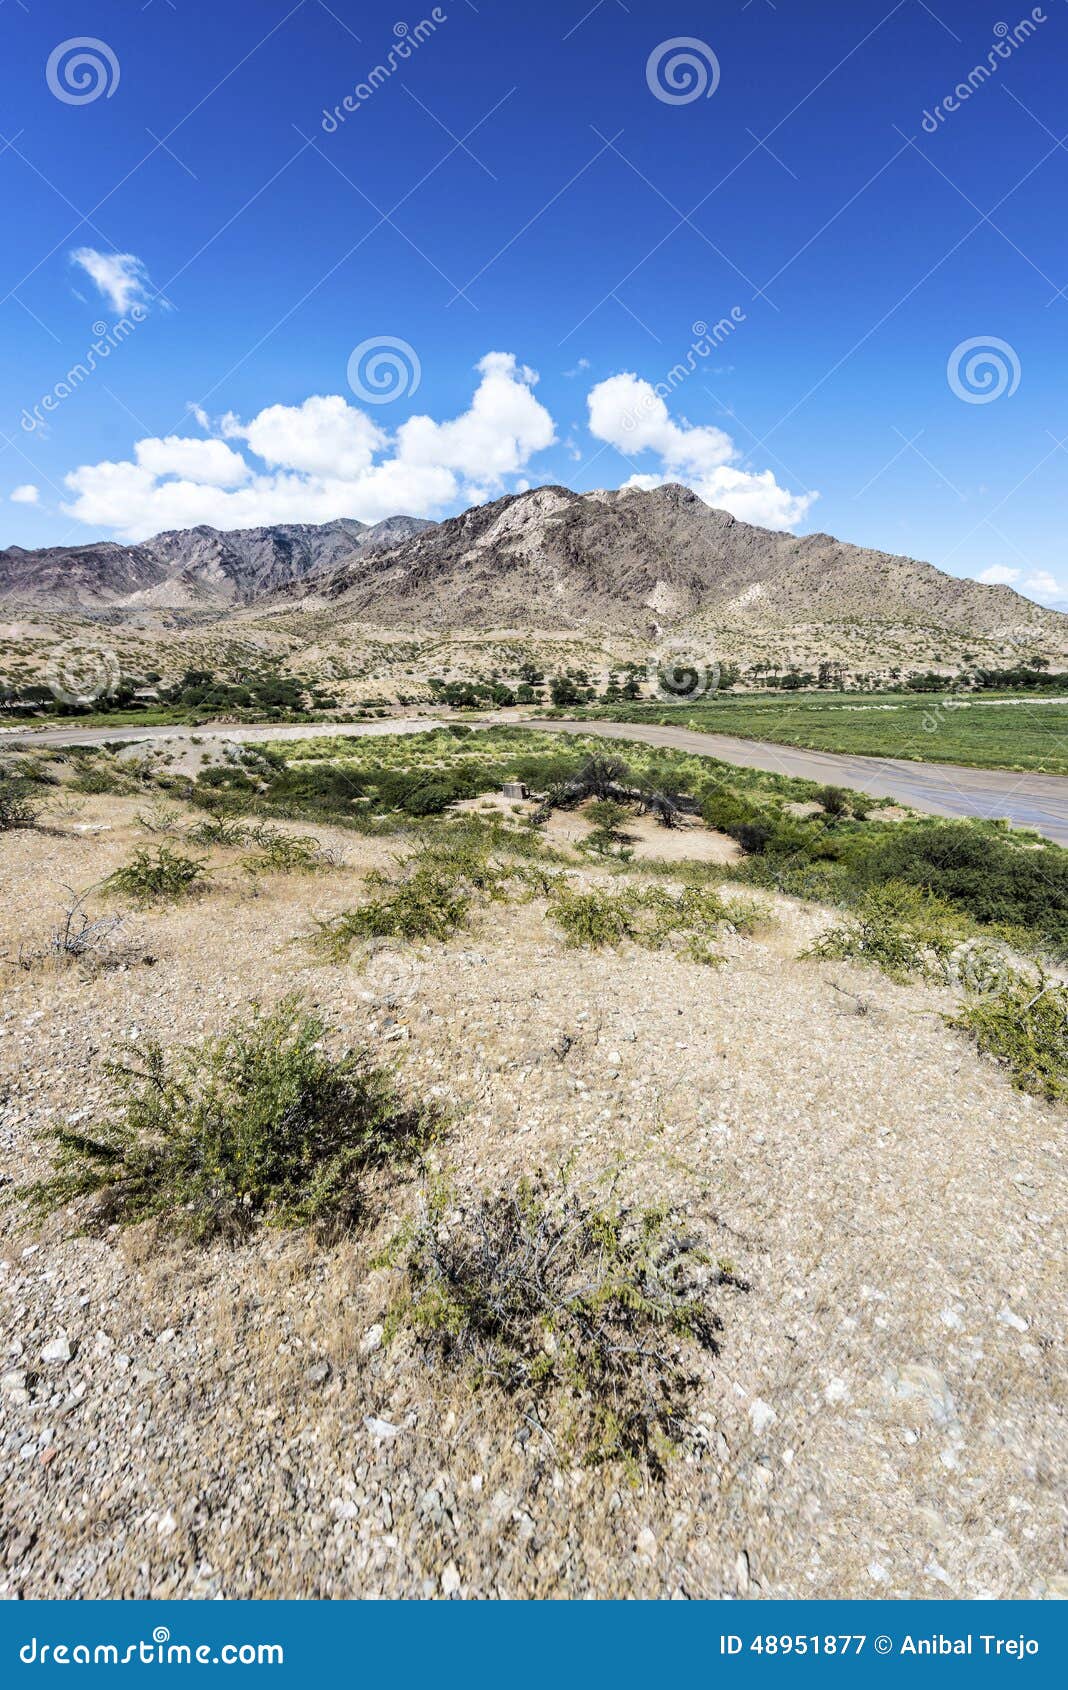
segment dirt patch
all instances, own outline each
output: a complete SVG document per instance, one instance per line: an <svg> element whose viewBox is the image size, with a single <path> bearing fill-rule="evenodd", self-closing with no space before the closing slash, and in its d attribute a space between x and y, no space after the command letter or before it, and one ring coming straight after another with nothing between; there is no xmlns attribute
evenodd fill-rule
<svg viewBox="0 0 1068 1690"><path fill-rule="evenodd" d="M540 902L490 907L445 946L380 946L347 966L328 966L299 943L315 919L359 898L363 871L391 859L393 842L302 825L348 854L329 874L251 882L231 855L212 855L213 888L196 903L135 916L153 967L21 971L17 943L51 919L57 886L98 882L140 842L134 800L92 797L73 822L1 837L0 1158L11 1182L44 1172L43 1130L100 1117L105 1095L102 1063L126 1041L188 1042L296 989L321 1011L341 1043L367 1041L415 1095L435 1097L449 1114L438 1163L458 1184L511 1188L523 1175L568 1165L574 1180L617 1178L623 1196L674 1205L753 1286L728 1312L719 1354L701 1365L693 1434L660 1487L609 1468L577 1468L493 1391L475 1393L380 1332L387 1287L372 1258L417 1197L413 1180L381 1185L371 1230L329 1250L300 1235L267 1234L241 1249L163 1250L145 1233L73 1238L57 1218L36 1236L0 1210L0 1485L5 1529L0 1594L26 1597L666 1596L1033 1597L1056 1592L1062 1551L1065 1433L1053 1356L1063 1322L1063 1269L1053 1216L1064 1213L1062 1118L1019 1092L940 1020L949 996L845 965L795 960L830 917L816 908L770 898L778 927L754 939L725 936L716 969L658 952L569 950ZM583 884L616 884L584 861Z"/></svg>
<svg viewBox="0 0 1068 1690"><path fill-rule="evenodd" d="M688 862L730 864L740 860L742 852L734 840L686 817L675 828L665 828L652 816L634 815L624 824L623 833L636 861ZM554 810L539 832L550 846L575 851L594 829L584 812L587 804L572 810ZM456 810L487 814L500 814L520 822L538 809L536 802L508 799L499 794L490 794L476 799L463 801L454 806Z"/></svg>

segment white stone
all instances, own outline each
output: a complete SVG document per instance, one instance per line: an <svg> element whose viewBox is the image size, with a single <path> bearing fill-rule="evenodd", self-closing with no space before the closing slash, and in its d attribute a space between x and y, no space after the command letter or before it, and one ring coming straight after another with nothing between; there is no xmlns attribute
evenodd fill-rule
<svg viewBox="0 0 1068 1690"><path fill-rule="evenodd" d="M757 1436L762 1435L778 1418L775 1410L761 1398L755 1398L749 1406L749 1415L753 1432Z"/></svg>
<svg viewBox="0 0 1068 1690"><path fill-rule="evenodd" d="M385 1420L375 1416L364 1416L364 1425L373 1437L380 1439L391 1439L399 1434L400 1428Z"/></svg>
<svg viewBox="0 0 1068 1690"><path fill-rule="evenodd" d="M72 1359L72 1350L66 1333L61 1331L58 1335L43 1348L41 1354L42 1361L46 1363L66 1363Z"/></svg>

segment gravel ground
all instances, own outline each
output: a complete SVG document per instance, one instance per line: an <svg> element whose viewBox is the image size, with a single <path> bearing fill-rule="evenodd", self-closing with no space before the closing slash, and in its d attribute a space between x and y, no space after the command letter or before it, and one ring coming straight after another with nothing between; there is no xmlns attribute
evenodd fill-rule
<svg viewBox="0 0 1068 1690"><path fill-rule="evenodd" d="M563 1463L508 1405L431 1370L413 1351L380 1344L385 1278L368 1266L376 1245L415 1201L411 1181L380 1192L380 1232L330 1249L278 1232L240 1249L164 1249L142 1230L78 1239L68 1215L26 1232L15 1208L0 1211L0 1594L11 1597L644 1596L1064 1596L1063 1234L1062 1115L1022 1095L938 1018L946 996L843 965L795 960L828 914L776 899L776 925L758 939L726 939L718 970L631 948L600 954L567 950L537 904L493 908L445 947L380 950L363 964L324 966L293 940L353 897L360 870L389 858L391 845L315 828L349 858L327 876L266 881L255 895L233 863L218 856L214 890L191 906L130 918L126 964L101 971L18 967L19 947L42 939L65 886L98 882L140 842L133 801L100 797L52 831L0 837L5 898L0 923L0 1150L5 1181L44 1171L40 1129L96 1113L104 1093L101 1063L125 1039L190 1040L297 988L351 1041L368 1038L412 1090L450 1105L442 1157L456 1181L497 1187L573 1156L576 1179L618 1168L625 1193L680 1206L753 1286L723 1304L722 1351L703 1369L694 1446L672 1463L664 1486Z"/></svg>

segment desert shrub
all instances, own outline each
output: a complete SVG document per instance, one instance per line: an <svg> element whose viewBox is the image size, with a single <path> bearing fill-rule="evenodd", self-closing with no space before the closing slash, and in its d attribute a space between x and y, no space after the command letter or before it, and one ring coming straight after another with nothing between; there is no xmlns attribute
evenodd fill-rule
<svg viewBox="0 0 1068 1690"><path fill-rule="evenodd" d="M151 835L171 837L178 836L182 831L182 811L179 805L163 800L158 800L136 816L136 823L144 831Z"/></svg>
<svg viewBox="0 0 1068 1690"><path fill-rule="evenodd" d="M554 887L548 912L550 918L563 932L569 945L576 947L600 948L606 945L617 946L626 940L638 941L643 933L641 924L642 894L631 887L617 891L604 889L579 889L565 884Z"/></svg>
<svg viewBox="0 0 1068 1690"><path fill-rule="evenodd" d="M1017 1089L1054 1101L1068 1100L1068 989L1044 974L1026 974L1017 970L1003 970L996 989L967 996L956 1012L946 1018L948 1024L971 1035L979 1049L1007 1066Z"/></svg>
<svg viewBox="0 0 1068 1690"><path fill-rule="evenodd" d="M583 814L593 825L580 847L583 851L596 856L617 858L622 861L629 861L633 855L624 826L631 814L625 806L611 799L598 799L589 804Z"/></svg>
<svg viewBox="0 0 1068 1690"><path fill-rule="evenodd" d="M728 787L718 785L705 795L701 804L701 813L706 825L720 832L733 834L733 830L743 824L751 824L757 820L760 812L757 807Z"/></svg>
<svg viewBox="0 0 1068 1690"><path fill-rule="evenodd" d="M856 874L861 881L892 879L919 886L952 903L982 924L1006 924L1029 929L1059 950L1068 949L1068 852L1055 846L1029 848L1007 835L979 828L972 823L911 823L896 829L856 858Z"/></svg>
<svg viewBox="0 0 1068 1690"><path fill-rule="evenodd" d="M257 850L242 859L242 865L246 872L252 875L277 873L282 874L315 873L339 866L340 860L338 854L322 846L313 836L289 834L259 829L256 834Z"/></svg>
<svg viewBox="0 0 1068 1690"><path fill-rule="evenodd" d="M212 815L203 819L190 828L186 837L192 843L209 848L237 848L250 842L250 827L241 821L230 821L221 816Z"/></svg>
<svg viewBox="0 0 1068 1690"><path fill-rule="evenodd" d="M913 973L928 978L946 978L954 951L965 935L959 912L918 888L894 881L870 888L840 925L821 935L802 955L809 957L829 958L875 964L892 978L901 979Z"/></svg>
<svg viewBox="0 0 1068 1690"><path fill-rule="evenodd" d="M751 932L767 914L750 902L726 903L715 888L706 884L688 884L677 893L658 886L626 886L619 889L577 888L558 878L549 889L548 917L562 930L570 946L600 948L606 945L617 946L627 940L653 950L677 943L691 960L707 964L717 961L708 944L728 926L739 932Z"/></svg>
<svg viewBox="0 0 1068 1690"><path fill-rule="evenodd" d="M32 827L36 824L41 808L33 799L30 783L0 771L0 832Z"/></svg>
<svg viewBox="0 0 1068 1690"><path fill-rule="evenodd" d="M710 1302L714 1287L748 1290L744 1282L713 1262L678 1218L664 1209L595 1204L564 1185L554 1189L523 1183L516 1192L473 1195L465 1200L442 1188L431 1188L417 1220L394 1239L381 1259L401 1280L384 1324L388 1340L408 1333L425 1353L463 1371L475 1390L493 1385L516 1400L525 1418L583 1461L621 1460L636 1475L643 1466L660 1478L667 1459L687 1434L689 1410L700 1380L693 1369L697 1351L715 1352L722 1320Z"/></svg>
<svg viewBox="0 0 1068 1690"><path fill-rule="evenodd" d="M814 801L820 804L825 813L833 817L841 817L851 813L851 794L844 788L834 785L826 785L814 792Z"/></svg>
<svg viewBox="0 0 1068 1690"><path fill-rule="evenodd" d="M373 894L368 901L333 918L318 922L314 945L334 960L344 960L358 943L379 938L445 941L464 924L471 905L471 897L444 865L423 860L405 868L399 877L375 870L365 878L365 888Z"/></svg>
<svg viewBox="0 0 1068 1690"><path fill-rule="evenodd" d="M445 941L463 925L474 904L503 900L513 893L528 897L545 886L536 870L504 861L503 856L527 857L540 849L536 836L500 825L483 828L476 817L467 819L423 840L418 849L391 873L376 870L365 877L364 886L372 895L367 902L318 924L312 943L333 960L345 960L357 944L377 938Z"/></svg>
<svg viewBox="0 0 1068 1690"><path fill-rule="evenodd" d="M401 1100L389 1076L363 1050L332 1057L323 1047L328 1027L289 997L278 1006L201 1043L168 1053L155 1039L142 1044L126 1062L108 1064L113 1111L97 1135L63 1128L54 1135L59 1149L53 1175L21 1193L34 1213L48 1212L77 1199L92 1199L95 1221L126 1225L157 1218L169 1232L201 1241L217 1237L239 1240L262 1223L281 1226L314 1225L334 1235L359 1217L365 1176L371 1168L413 1160L434 1133L433 1115Z"/></svg>
<svg viewBox="0 0 1068 1690"><path fill-rule="evenodd" d="M129 862L114 872L104 883L104 890L130 897L139 904L176 900L201 891L208 882L204 859L191 857L161 844L155 850L137 849Z"/></svg>

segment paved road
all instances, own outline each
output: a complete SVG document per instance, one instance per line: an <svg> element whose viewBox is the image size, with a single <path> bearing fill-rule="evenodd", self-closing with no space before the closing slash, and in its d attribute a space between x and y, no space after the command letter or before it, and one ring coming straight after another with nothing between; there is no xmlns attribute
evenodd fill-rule
<svg viewBox="0 0 1068 1690"><path fill-rule="evenodd" d="M754 767L861 790L875 797L892 797L920 811L949 817L1008 818L1014 825L1031 828L1068 847L1068 777L969 768L961 766L821 752L658 724L519 719L513 715L470 725L487 728L508 721L553 732L593 732L607 738L629 739L714 757L745 767ZM55 746L184 739L257 741L302 739L326 734L357 737L428 731L434 722L424 719L394 719L354 724L296 724L252 726L68 728L0 733L0 746Z"/></svg>

